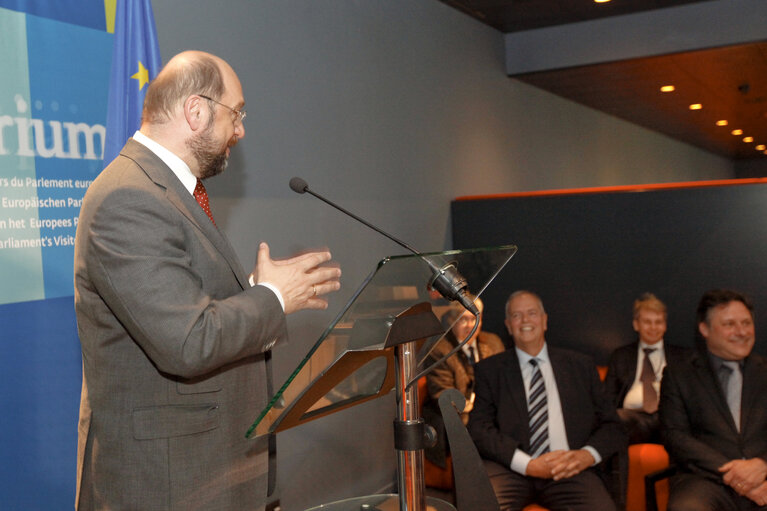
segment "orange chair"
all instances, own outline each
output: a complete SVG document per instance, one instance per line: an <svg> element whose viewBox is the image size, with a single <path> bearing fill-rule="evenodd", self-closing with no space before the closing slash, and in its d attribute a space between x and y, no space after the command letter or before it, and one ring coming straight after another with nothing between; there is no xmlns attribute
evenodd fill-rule
<svg viewBox="0 0 767 511"><path fill-rule="evenodd" d="M646 496L650 489L651 501L654 494L657 501L656 511L665 511L668 499L668 479L660 480L656 483L653 479L648 480L655 488L646 488L646 477L669 468L669 457L664 447L659 444L644 443L640 444L630 445L628 451L628 472L626 486L626 511L643 511L647 509L648 500ZM598 366L597 368L601 379L604 381L607 370L607 366ZM650 506L655 504L654 499Z"/></svg>
<svg viewBox="0 0 767 511"><path fill-rule="evenodd" d="M628 451L628 457L629 461L626 511L646 511L646 505L645 476L668 467L669 463L669 457L664 447L659 444L646 443L630 445ZM668 498L668 480L663 480L656 483L656 494L661 510L665 510Z"/></svg>

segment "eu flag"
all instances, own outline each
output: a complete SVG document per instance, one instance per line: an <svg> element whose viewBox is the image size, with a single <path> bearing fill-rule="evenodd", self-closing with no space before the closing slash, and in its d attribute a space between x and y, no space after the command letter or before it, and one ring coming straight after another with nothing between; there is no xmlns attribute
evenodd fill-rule
<svg viewBox="0 0 767 511"><path fill-rule="evenodd" d="M117 0L116 8L114 41L108 101L104 155L105 166L115 158L127 140L140 126L142 106L148 83L156 76L162 66L151 4L151 0Z"/></svg>

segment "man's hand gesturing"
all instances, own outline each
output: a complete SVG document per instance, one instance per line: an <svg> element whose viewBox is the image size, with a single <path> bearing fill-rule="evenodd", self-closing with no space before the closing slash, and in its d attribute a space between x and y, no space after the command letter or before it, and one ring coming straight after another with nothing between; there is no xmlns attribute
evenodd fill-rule
<svg viewBox="0 0 767 511"><path fill-rule="evenodd" d="M336 266L321 266L331 260L331 255L329 251L313 251L291 258L280 260L271 260L268 245L263 241L259 246L257 262L253 274L255 283L267 283L276 287L280 292L284 301L285 313L289 314L303 309L327 309L327 301L321 296L340 288L341 269Z"/></svg>

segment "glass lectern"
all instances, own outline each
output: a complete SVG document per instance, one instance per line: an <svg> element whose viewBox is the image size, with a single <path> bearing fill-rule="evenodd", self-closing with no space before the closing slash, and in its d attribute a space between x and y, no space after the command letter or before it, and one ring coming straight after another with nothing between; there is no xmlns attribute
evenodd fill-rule
<svg viewBox="0 0 767 511"><path fill-rule="evenodd" d="M442 325L438 318L450 304L430 285L440 273L461 274L468 284L468 290L479 296L517 251L515 246L497 247L384 258L363 283L343 310L330 324L287 380L279 389L246 433L246 437L258 437L276 433L386 394L396 388L395 447L398 453L398 495L361 497L323 506L326 510L395 509L402 511L422 511L427 509L424 495L423 466L424 425L419 413L416 380L430 369L422 366L431 349L450 327ZM452 505L430 498L428 507L438 511L454 509Z"/></svg>

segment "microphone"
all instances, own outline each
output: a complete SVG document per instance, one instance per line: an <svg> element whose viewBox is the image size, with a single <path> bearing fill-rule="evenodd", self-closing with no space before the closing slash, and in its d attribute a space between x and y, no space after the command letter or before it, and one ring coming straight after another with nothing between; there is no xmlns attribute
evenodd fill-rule
<svg viewBox="0 0 767 511"><path fill-rule="evenodd" d="M304 179L298 177L294 177L289 181L289 185L292 190L297 193L302 194L309 190L308 185Z"/></svg>
<svg viewBox="0 0 767 511"><path fill-rule="evenodd" d="M433 277L429 284L433 289L438 291L442 296L450 301L457 301L466 309L476 316L480 313L469 294L467 281L458 271L455 263L448 263L440 268L426 257L406 243L391 235L324 197L312 191L304 179L294 176L289 183L290 188L295 192L301 194L308 193L393 241L419 257L427 264L434 273Z"/></svg>

